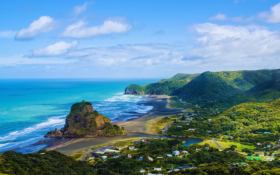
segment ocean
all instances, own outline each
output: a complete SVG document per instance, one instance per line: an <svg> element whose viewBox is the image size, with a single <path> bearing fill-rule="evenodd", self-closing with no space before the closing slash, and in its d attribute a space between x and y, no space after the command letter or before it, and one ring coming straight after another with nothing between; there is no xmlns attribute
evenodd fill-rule
<svg viewBox="0 0 280 175"><path fill-rule="evenodd" d="M20 148L16 151L25 153L37 151L46 146L42 145L35 147L25 147L43 139L46 133L56 128L61 129L64 125L66 116L69 114L72 104L83 100L91 102L95 110L110 118L112 122L121 121L125 121L134 118L138 115L146 113L151 110L154 106L147 106L142 103L137 103L147 97L144 95L123 95L125 89L128 85L133 84L143 85L158 81L154 79L0 79L0 86L0 152L11 149Z"/></svg>

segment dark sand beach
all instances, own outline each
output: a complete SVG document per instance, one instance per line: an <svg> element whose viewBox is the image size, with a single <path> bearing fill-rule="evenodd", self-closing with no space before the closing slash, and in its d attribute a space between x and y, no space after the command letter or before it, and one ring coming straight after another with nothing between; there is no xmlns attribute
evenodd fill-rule
<svg viewBox="0 0 280 175"><path fill-rule="evenodd" d="M138 116L140 117L129 121L121 122L116 122L119 126L124 127L126 131L130 134L146 134L146 124L148 120L159 117L168 115L181 113L182 111L178 109L174 109L166 108L168 101L169 96L163 95L151 95L146 99L142 103L149 106L153 106L153 109L146 114ZM103 144L120 140L129 139L131 138L144 137L140 135L132 136L118 136L112 137L90 138L77 138L57 139L53 139L41 140L30 146L43 145L49 145L45 148L48 150L56 150L64 154L68 154L72 152L84 149L88 149L92 146Z"/></svg>

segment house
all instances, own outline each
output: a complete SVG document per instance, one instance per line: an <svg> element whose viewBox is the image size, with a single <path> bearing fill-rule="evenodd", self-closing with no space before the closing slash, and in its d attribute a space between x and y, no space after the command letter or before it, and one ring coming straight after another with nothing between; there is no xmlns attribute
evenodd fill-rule
<svg viewBox="0 0 280 175"><path fill-rule="evenodd" d="M209 147L204 147L205 150L209 150Z"/></svg>
<svg viewBox="0 0 280 175"><path fill-rule="evenodd" d="M233 136L229 136L230 139L233 139Z"/></svg>
<svg viewBox="0 0 280 175"><path fill-rule="evenodd" d="M127 154L128 158L131 158L132 157L131 154Z"/></svg>
<svg viewBox="0 0 280 175"><path fill-rule="evenodd" d="M268 148L272 147L270 146L272 145L267 145Z"/></svg>
<svg viewBox="0 0 280 175"><path fill-rule="evenodd" d="M184 150L181 152L184 154L188 154L188 151Z"/></svg>
<svg viewBox="0 0 280 175"><path fill-rule="evenodd" d="M273 157L269 157L269 156L265 158L264 161L273 161L274 160Z"/></svg>
<svg viewBox="0 0 280 175"><path fill-rule="evenodd" d="M189 125L190 123L191 122L187 122L186 125ZM279 140L279 142L280 142L280 141Z"/></svg>
<svg viewBox="0 0 280 175"><path fill-rule="evenodd" d="M163 157L157 157L157 160L159 160L163 159Z"/></svg>
<svg viewBox="0 0 280 175"><path fill-rule="evenodd" d="M94 157L89 157L89 160L94 160L96 158Z"/></svg>
<svg viewBox="0 0 280 175"><path fill-rule="evenodd" d="M131 146L130 145L129 150L134 150L135 148L135 146Z"/></svg>
<svg viewBox="0 0 280 175"><path fill-rule="evenodd" d="M120 151L110 149L106 149L105 148L104 153L108 153L106 154L110 153L108 154L113 153L119 153Z"/></svg>
<svg viewBox="0 0 280 175"><path fill-rule="evenodd" d="M149 156L148 155L148 160L153 161L153 158Z"/></svg>
<svg viewBox="0 0 280 175"><path fill-rule="evenodd" d="M178 128L182 128L182 126L177 126Z"/></svg>
<svg viewBox="0 0 280 175"><path fill-rule="evenodd" d="M101 151L97 151L97 152L94 153L96 154L103 154L105 153Z"/></svg>
<svg viewBox="0 0 280 175"><path fill-rule="evenodd" d="M177 149L176 151L173 151L174 156L177 157L181 154L180 153Z"/></svg>
<svg viewBox="0 0 280 175"><path fill-rule="evenodd" d="M201 150L196 148L196 151L201 151Z"/></svg>
<svg viewBox="0 0 280 175"><path fill-rule="evenodd" d="M270 132L265 132L262 134L270 134Z"/></svg>
<svg viewBox="0 0 280 175"><path fill-rule="evenodd" d="M154 168L154 171L161 171L161 168Z"/></svg>
<svg viewBox="0 0 280 175"><path fill-rule="evenodd" d="M212 119L207 119L207 122L211 122Z"/></svg>
<svg viewBox="0 0 280 175"><path fill-rule="evenodd" d="M166 154L165 157L168 158L173 156L170 154Z"/></svg>
<svg viewBox="0 0 280 175"><path fill-rule="evenodd" d="M103 156L100 158L104 161L107 160L107 156Z"/></svg>
<svg viewBox="0 0 280 175"><path fill-rule="evenodd" d="M259 154L259 156L265 156L263 154Z"/></svg>
<svg viewBox="0 0 280 175"><path fill-rule="evenodd" d="M195 131L196 128L189 128L191 129L187 129L190 131Z"/></svg>
<svg viewBox="0 0 280 175"><path fill-rule="evenodd" d="M262 145L260 144L262 143L257 143L258 146Z"/></svg>
<svg viewBox="0 0 280 175"><path fill-rule="evenodd" d="M209 130L207 130L207 133L211 133L211 131Z"/></svg>
<svg viewBox="0 0 280 175"><path fill-rule="evenodd" d="M143 156L139 156L141 157L136 160L140 161L143 160Z"/></svg>
<svg viewBox="0 0 280 175"><path fill-rule="evenodd" d="M239 162L230 164L230 166L231 168L241 166L247 166L248 164L244 162L240 162L238 163Z"/></svg>
<svg viewBox="0 0 280 175"><path fill-rule="evenodd" d="M120 157L120 155L115 155L114 158L116 158Z"/></svg>
<svg viewBox="0 0 280 175"><path fill-rule="evenodd" d="M141 173L145 173L145 170L141 169L140 172Z"/></svg>

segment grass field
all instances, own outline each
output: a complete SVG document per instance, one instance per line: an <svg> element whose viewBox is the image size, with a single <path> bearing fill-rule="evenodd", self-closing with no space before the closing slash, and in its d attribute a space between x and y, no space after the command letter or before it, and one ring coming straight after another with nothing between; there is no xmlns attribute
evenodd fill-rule
<svg viewBox="0 0 280 175"><path fill-rule="evenodd" d="M237 142L228 142L230 141L226 142L218 141L216 139L216 141L221 147L225 148L229 148L233 145L236 145L237 146L236 150L240 151L245 148L251 149L255 149L256 148L255 146L245 145L241 144ZM204 145L206 143L210 144L210 147L213 147L219 149L219 147L212 141L214 140L205 140L202 142L198 144L200 145Z"/></svg>
<svg viewBox="0 0 280 175"><path fill-rule="evenodd" d="M158 117L154 119L149 120L146 124L146 132L150 134L159 134L160 131L169 123L173 121L176 117L176 115L171 115L169 119L163 119L167 116L159 117Z"/></svg>

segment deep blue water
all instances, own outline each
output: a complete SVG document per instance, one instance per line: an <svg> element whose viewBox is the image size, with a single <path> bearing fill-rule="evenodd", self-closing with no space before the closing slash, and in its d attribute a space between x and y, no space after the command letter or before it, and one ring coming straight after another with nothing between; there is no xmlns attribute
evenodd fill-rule
<svg viewBox="0 0 280 175"><path fill-rule="evenodd" d="M138 102L147 97L145 96L133 96L123 95L125 87L133 83L143 85L158 81L153 79L110 79L43 79L0 79L0 126L1 130L0 135L0 152L6 150L25 146L36 142L42 139L47 132L56 128L60 129L64 125L66 116L69 112L72 104L84 100L91 102L96 110L108 117L113 121L124 121L137 116L130 112L137 114L142 114L147 112L152 109L152 106L146 106ZM23 152L35 152L43 146L31 148L35 150L17 150Z"/></svg>

